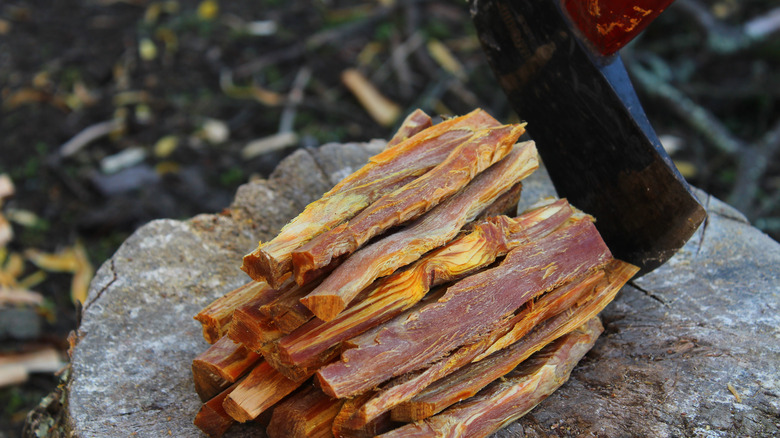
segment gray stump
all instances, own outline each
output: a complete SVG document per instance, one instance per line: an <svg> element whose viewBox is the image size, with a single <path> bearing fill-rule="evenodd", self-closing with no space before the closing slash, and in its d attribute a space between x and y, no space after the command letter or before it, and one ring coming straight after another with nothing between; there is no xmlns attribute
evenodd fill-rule
<svg viewBox="0 0 780 438"><path fill-rule="evenodd" d="M569 382L527 416L496 435L502 437L535 436L693 436L698 437L777 436L780 425L780 298L780 245L749 225L741 214L711 196L700 194L710 217L679 254L661 268L626 287L603 314L606 330L592 351L576 367ZM157 220L135 232L99 270L91 286L72 353L72 368L61 393L44 402L44 409L62 400L64 406L52 431L74 437L202 437L191 421L201 405L191 382L190 361L207 347L193 315L209 302L248 280L238 268L242 256L256 247L257 240L267 240L307 204L358 167L382 146L378 143L327 145L315 150L299 150L281 163L270 179L251 182L239 188L233 205L222 214L198 216L188 221ZM552 188L541 171L527 184L526 199L535 199ZM29 429L42 430L56 421L40 410L30 416ZM258 436L257 426L243 425L230 430L228 437Z"/></svg>

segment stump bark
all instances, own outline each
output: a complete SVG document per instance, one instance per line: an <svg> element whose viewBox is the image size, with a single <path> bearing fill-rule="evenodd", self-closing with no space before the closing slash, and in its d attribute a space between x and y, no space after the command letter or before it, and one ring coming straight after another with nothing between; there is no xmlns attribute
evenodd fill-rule
<svg viewBox="0 0 780 438"><path fill-rule="evenodd" d="M529 414L498 433L495 437L588 436L622 437L627 436L777 436L780 432L780 297L780 245L750 225L738 211L702 192L697 193L710 214L708 220L672 260L657 270L630 283L603 313L606 332L573 372L570 381ZM268 180L257 180L240 187L230 208L219 214L198 216L187 221L157 220L135 232L99 270L92 284L72 351L72 365L60 389L28 416L27 434L48 430L51 436L93 437L159 436L203 437L191 421L201 405L193 386L190 369L191 360L208 347L193 316L210 301L248 281L239 268L242 256L255 248L258 240L268 240L306 205L358 167L383 146L382 141L365 144L329 144L313 150L299 150L283 161ZM526 185L524 197L526 204L554 191L544 172L539 170ZM230 429L228 437L258 436L259 426L248 424Z"/></svg>

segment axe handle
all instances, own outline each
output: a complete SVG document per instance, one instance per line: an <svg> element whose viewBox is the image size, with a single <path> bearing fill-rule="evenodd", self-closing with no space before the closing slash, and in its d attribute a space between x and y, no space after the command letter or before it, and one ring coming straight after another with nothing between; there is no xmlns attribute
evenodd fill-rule
<svg viewBox="0 0 780 438"><path fill-rule="evenodd" d="M612 55L629 42L637 35L674 0L561 0L563 8L586 40L593 45L596 51L605 56Z"/></svg>

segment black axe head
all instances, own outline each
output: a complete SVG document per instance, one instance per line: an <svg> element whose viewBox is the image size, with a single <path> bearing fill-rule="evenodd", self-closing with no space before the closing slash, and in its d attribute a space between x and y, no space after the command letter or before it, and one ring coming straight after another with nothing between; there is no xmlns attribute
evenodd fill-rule
<svg viewBox="0 0 780 438"><path fill-rule="evenodd" d="M619 55L603 56L596 53L579 32L556 0L472 0L472 15L479 37L492 69L518 115L528 122L528 132L532 136L559 195L596 218L596 225L615 257L639 266L643 275L661 265L682 247L706 217L706 213L664 150L643 111Z"/></svg>

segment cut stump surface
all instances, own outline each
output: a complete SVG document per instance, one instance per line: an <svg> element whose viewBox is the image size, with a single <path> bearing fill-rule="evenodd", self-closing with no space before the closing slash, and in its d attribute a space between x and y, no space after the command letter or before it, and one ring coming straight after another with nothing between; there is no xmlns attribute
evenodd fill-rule
<svg viewBox="0 0 780 438"><path fill-rule="evenodd" d="M780 356L780 245L747 223L743 216L722 202L701 192L697 193L709 212L709 219L678 254L663 267L631 283L602 314L606 330L593 349L574 370L570 381L525 417L494 435L498 437L543 436L777 436L780 432L780 379L777 372ZM316 150L299 150L283 161L269 179L252 182L240 187L232 206L220 215L201 215L187 221L157 220L141 228L99 270L91 286L75 346L60 429L76 437L120 437L203 437L192 421L201 406L191 379L191 360L208 347L193 316L215 298L247 282L247 276L239 270L242 256L256 247L258 240L268 240L307 204L356 169L384 145L380 142L365 144L326 145ZM526 184L525 202L536 200L540 194L553 194L544 171L537 171ZM257 436L260 427L249 424L233 427L226 437Z"/></svg>

